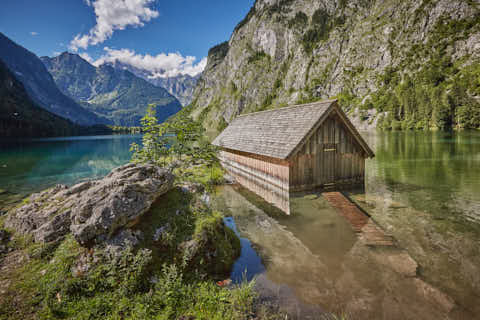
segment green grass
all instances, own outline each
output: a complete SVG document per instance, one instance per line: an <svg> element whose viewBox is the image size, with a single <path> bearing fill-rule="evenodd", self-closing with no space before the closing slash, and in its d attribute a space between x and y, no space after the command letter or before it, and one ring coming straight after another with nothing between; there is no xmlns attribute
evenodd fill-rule
<svg viewBox="0 0 480 320"><path fill-rule="evenodd" d="M31 259L10 278L13 282L6 295L0 298L1 319L70 319L137 319L141 318L168 319L177 319L182 316L192 316L196 319L242 319L253 310L255 295L252 283L246 283L228 290L216 286L215 280L224 280L240 250L239 240L232 231L224 226L221 214L211 211L200 198L201 193L186 193L180 188L176 188L158 199L152 208L134 228L142 230L144 237L139 250L126 249L119 258L110 259L102 250L83 248L70 236L58 244L36 244L22 240L19 248L23 246ZM86 272L74 270L81 260L91 265ZM156 241L153 237L157 229L166 226L165 231ZM193 243L194 247L185 244Z"/></svg>
<svg viewBox="0 0 480 320"><path fill-rule="evenodd" d="M11 293L2 297L0 319L71 319L177 319L182 316L192 316L196 319L242 319L253 310L253 303L256 295L253 289L253 283L244 283L229 290L218 287L213 281L203 280L192 281L191 277L186 277L181 268L174 264L165 264L157 266L153 272L149 266L152 260L151 254L147 250L127 251L117 260L110 262L101 260L92 264L91 270L83 275L74 275L72 271L78 255L85 254L88 250L80 247L72 238L68 238L54 251L51 259L33 259L17 272L21 279L14 286L16 297L21 296L21 300L15 300ZM151 277L156 277L156 284L150 281Z"/></svg>
<svg viewBox="0 0 480 320"><path fill-rule="evenodd" d="M202 184L204 187L210 191L213 186L218 185L224 182L224 171L218 162L213 163L210 167L200 162L197 163L191 163L191 165L186 166L182 166L178 168L174 171L180 181L182 181ZM186 163L190 163L189 158L185 158L184 160Z"/></svg>

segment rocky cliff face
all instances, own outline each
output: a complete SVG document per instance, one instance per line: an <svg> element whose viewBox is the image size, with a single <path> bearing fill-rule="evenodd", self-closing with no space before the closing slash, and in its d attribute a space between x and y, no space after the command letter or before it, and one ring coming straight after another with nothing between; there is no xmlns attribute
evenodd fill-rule
<svg viewBox="0 0 480 320"><path fill-rule="evenodd" d="M73 98L87 109L110 120L113 124L123 126L140 126L140 120L145 114L149 104L157 105L157 117L161 122L181 110L180 102L163 88L154 85L126 70L120 70L108 65L94 66L77 55L66 52L54 58L45 57L41 58L48 70L52 75L57 85L63 93Z"/></svg>
<svg viewBox="0 0 480 320"><path fill-rule="evenodd" d="M480 1L425 0L421 1L376 0L257 0L248 15L236 27L229 41L210 50L206 69L195 90L193 115L203 121L210 128L221 129L238 114L320 99L337 97L347 111L356 109L365 120L374 113L375 119L368 119L384 128L422 129L455 127L474 128L480 126L480 88L478 82L480 75ZM366 111L375 108L375 113Z"/></svg>

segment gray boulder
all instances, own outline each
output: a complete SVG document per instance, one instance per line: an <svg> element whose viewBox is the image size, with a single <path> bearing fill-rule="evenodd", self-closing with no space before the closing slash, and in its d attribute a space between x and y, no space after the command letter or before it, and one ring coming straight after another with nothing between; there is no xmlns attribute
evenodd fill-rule
<svg viewBox="0 0 480 320"><path fill-rule="evenodd" d="M149 210L153 202L161 195L172 189L174 180L174 176L167 170L151 164L127 164L114 170L103 179L84 182L71 187L59 186L31 196L24 204L9 214L6 220L6 226L13 229L22 234L31 233L37 242L45 242L54 241L71 232L77 241L82 245L98 243L112 238L117 230L123 227L129 227L135 224L143 214Z"/></svg>

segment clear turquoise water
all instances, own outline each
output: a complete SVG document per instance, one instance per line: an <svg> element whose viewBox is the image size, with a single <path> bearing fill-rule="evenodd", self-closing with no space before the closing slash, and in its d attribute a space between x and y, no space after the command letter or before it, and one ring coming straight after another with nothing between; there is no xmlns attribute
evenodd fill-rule
<svg viewBox="0 0 480 320"><path fill-rule="evenodd" d="M57 184L73 184L84 179L100 177L105 175L112 169L128 162L132 156L129 150L131 142L140 142L142 136L136 135L115 135L111 136L96 136L59 138L11 141L0 141L0 194L0 208L10 202L26 196L31 193L39 191Z"/></svg>

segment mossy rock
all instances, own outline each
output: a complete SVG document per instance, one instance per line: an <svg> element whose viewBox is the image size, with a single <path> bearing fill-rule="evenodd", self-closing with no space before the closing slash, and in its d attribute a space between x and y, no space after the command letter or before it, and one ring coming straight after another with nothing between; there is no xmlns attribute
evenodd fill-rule
<svg viewBox="0 0 480 320"><path fill-rule="evenodd" d="M222 216L218 213L212 212L206 205L202 199L203 192L192 192L178 186L158 199L149 212L143 216L135 228L143 233L144 239L139 246L151 249L155 265L161 265L167 262L173 262L182 265L188 269L193 270L216 277L228 274L235 260L240 255L240 242L237 236L224 224Z"/></svg>

